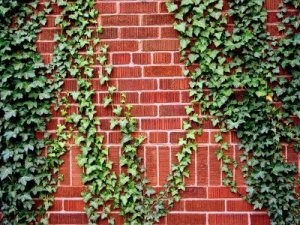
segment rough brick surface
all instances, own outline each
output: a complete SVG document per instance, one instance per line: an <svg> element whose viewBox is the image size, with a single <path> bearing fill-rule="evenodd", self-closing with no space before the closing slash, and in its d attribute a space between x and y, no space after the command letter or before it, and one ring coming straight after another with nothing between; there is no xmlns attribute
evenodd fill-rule
<svg viewBox="0 0 300 225"><path fill-rule="evenodd" d="M179 138L185 136L182 127L182 121L186 118L184 106L190 103L188 88L189 80L182 75L182 66L178 50L179 44L177 39L178 33L172 28L173 20L173 15L167 13L164 0L96 0L96 8L101 13L98 22L104 25L103 42L109 45L109 59L115 67L111 76L111 81L118 89L113 101L120 102L121 93L125 93L127 97L127 102L133 105L132 115L137 118L140 133L148 137L139 153L147 169L147 176L152 185L159 189L164 185L172 163L176 163L176 154L180 149L177 143ZM269 220L265 213L252 210L252 206L245 202L227 188L222 186L222 175L220 171L221 163L217 161L215 152L218 147L214 140L214 135L218 132L209 121L203 123L204 131L203 135L197 139L199 146L197 151L192 157L192 164L189 168L191 172L189 177L186 181L188 186L182 194L182 199L166 218L162 218L158 224L171 225L269 225ZM81 182L81 175L82 169L77 166L75 157L81 152L78 146L71 145L70 152L64 156L65 164L60 168L66 179L59 186L54 207L50 211L50 224L87 224L87 219L84 213L84 204L81 200L81 192L84 188ZM118 160L121 152L119 146L120 135L118 131L110 131L109 126L109 119L112 114L110 110L102 106L102 99L105 95L105 88L101 87L98 78L94 78L93 87L96 92L94 99L98 116L102 123L100 132L105 138L105 143L110 146L109 158L114 162L113 169L118 174L120 169ZM48 22L39 37L37 47L46 63L50 61L55 44L53 39L55 34L60 32L54 21L61 11L55 6L54 14L47 16ZM269 11L267 20L269 32L274 35L279 35L276 28L277 19L276 12L280 0L267 0L265 4ZM238 159L240 152L237 147L239 141L235 133L231 133L224 138L230 143L231 154ZM53 133L61 119L58 113L54 113L52 119L46 128ZM64 91L72 91L77 89L75 79L67 79L63 88ZM241 191L245 191L244 181L241 174L235 173ZM296 154L287 154L287 160L295 164L300 164ZM123 224L121 217L114 211L117 225ZM76 106L69 110L77 111Z"/></svg>

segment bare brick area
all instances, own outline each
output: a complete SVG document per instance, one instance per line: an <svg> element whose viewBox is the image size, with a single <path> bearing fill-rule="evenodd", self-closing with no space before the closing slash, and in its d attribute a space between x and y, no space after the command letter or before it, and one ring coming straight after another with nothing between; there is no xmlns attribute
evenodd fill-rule
<svg viewBox="0 0 300 225"><path fill-rule="evenodd" d="M179 58L177 33L172 29L173 15L167 14L164 0L96 0L96 9L100 11L99 23L104 26L103 42L109 45L109 60L115 66L111 78L119 93L114 98L115 102L120 102L120 93L125 93L127 97L127 102L133 105L133 115L138 121L140 133L144 134L147 138L139 154L143 157L147 170L146 174L154 187L158 188L163 186L172 163L176 161L176 153L180 150L177 143L179 138L183 136L182 122L186 117L184 107L189 104L188 89L188 79L181 74L183 66L180 62ZM172 225L269 225L269 220L264 211L254 211L250 205L222 185L222 175L220 171L221 164L216 158L215 151L217 147L213 137L218 132L208 121L204 126L204 133L198 140L199 145L198 150L192 157L192 164L190 168L190 177L186 180L188 188L182 194L183 198L175 207L166 218L162 218L159 224ZM49 212L51 216L50 224L87 224L87 219L84 213L84 204L81 200L81 192L84 188L80 180L82 170L77 166L75 157L80 151L75 145L64 157L65 162L61 170L65 178L60 184L56 196L55 206ZM114 163L113 170L120 172L119 161L120 148L118 144L120 136L118 132L109 130L109 120L112 113L103 108L101 99L105 90L100 85L96 77L92 84L96 91L95 102L97 106L97 115L100 119L102 125L99 133L104 134L106 143L110 148L109 156ZM56 10L48 18L48 23L41 34L37 46L45 61L49 62L55 44L53 38L55 33L59 33L59 28L54 25L55 18L59 15L60 11ZM279 0L267 0L266 6L270 12L268 29L272 34L277 35L273 25L277 23L276 12ZM232 156L237 158L239 154L237 134L231 133L226 138L229 143ZM76 81L67 78L64 90L76 90ZM54 131L60 118L56 115L48 125L48 130ZM241 175L236 173L240 187L244 192L245 188ZM117 212L115 213L117 224L121 225L122 221Z"/></svg>

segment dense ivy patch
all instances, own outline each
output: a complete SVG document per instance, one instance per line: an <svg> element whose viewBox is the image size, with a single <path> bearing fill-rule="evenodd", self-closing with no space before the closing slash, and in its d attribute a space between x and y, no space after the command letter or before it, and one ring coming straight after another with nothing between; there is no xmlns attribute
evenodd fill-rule
<svg viewBox="0 0 300 225"><path fill-rule="evenodd" d="M47 207L47 203L41 207L39 211L34 211L34 207L35 203L34 198L39 198L44 199L53 190L44 187L49 187L48 178L52 173L47 160L42 154L42 150L45 146L44 138L36 139L36 131L44 132L46 124L50 117L50 104L53 98L51 82L45 76L46 68L36 50L35 42L41 26L46 24L45 14L50 12L49 4L45 4L45 10L41 12L36 12L37 4L37 0L27 4L12 0L14 1L0 1L0 28L1 32L0 37L0 72L1 76L0 83L0 166L0 210L3 214L3 218L1 224L27 224L35 221L42 216Z"/></svg>

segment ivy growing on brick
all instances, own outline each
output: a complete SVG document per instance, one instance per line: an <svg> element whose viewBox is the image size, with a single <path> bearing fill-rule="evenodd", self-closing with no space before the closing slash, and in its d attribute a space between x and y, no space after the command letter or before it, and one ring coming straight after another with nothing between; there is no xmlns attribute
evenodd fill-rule
<svg viewBox="0 0 300 225"><path fill-rule="evenodd" d="M62 31L55 37L56 45L52 61L48 66L43 64L35 46L40 27L46 23L45 15L51 11L47 2L43 11L37 12L37 0L25 4L18 1L0 1L0 27L3 31L0 35L0 71L3 76L0 82L1 100L0 105L1 127L0 205L4 224L48 223L46 212L53 204L58 182L62 179L58 169L63 163L61 157L67 151L69 139L73 137L81 152L77 157L78 165L83 168L82 181L86 188L82 195L89 224L96 224L101 220L107 220L108 224L115 224L111 209L119 209L125 224L153 224L168 212L180 198L181 192L185 190L185 180L189 175L188 167L191 163L191 156L197 149L196 136L202 133L201 125L204 119L210 119L213 125L219 128L220 133L214 136L220 147L216 153L218 159L222 161L222 172L226 173L222 184L229 186L233 192L241 194L234 178L234 169L241 169L248 187L245 199L257 209L265 208L273 224L300 224L300 198L295 189L297 167L286 162L283 153L283 142L293 146L298 151L300 130L293 120L299 117L299 62L299 14L289 15L286 8L293 6L298 13L299 2L294 0L285 0L279 11L281 38L271 37L266 31L266 13L263 0L240 1L230 0L228 15L223 12L223 0L185 0L167 3L168 10L176 13L174 27L180 34L179 39L182 58L187 68L183 73L190 78L190 90L191 104L185 107L188 118L183 124L186 136L178 141L182 149L176 154L177 162L173 164L166 184L158 194L146 178L142 159L137 154L145 138L135 134L139 125L130 112L132 107L126 103L126 96L122 95L120 105L113 101L113 96L117 89L109 81L113 68L107 61L108 46L102 44L99 35L103 29L97 26L98 11L94 8L95 0L53 0L63 11L56 21ZM119 176L112 171L112 163L109 159L109 149L104 143L104 136L98 134L102 123L96 116L96 107L93 100L95 92L92 88L92 79L96 76L107 89L107 95L102 99L103 106L111 109L114 115L110 122L110 129L119 129L121 134L120 146L122 151L120 162L122 172ZM46 123L50 117L50 106L56 96L56 108L64 119L56 128L56 138L36 139L36 131L44 132ZM243 153L239 164L228 155L228 145L223 139L223 134L235 130L240 140L240 148ZM76 78L77 91L65 92L62 88L64 78ZM232 32L226 30L229 15L235 24ZM69 113L70 103L77 105L76 112ZM279 67L285 69L286 75L281 75ZM201 112L196 111L195 104L200 104ZM41 200L41 204L36 206L35 198ZM41 151L46 147L46 157ZM100 69L96 72L95 63ZM45 75L52 75L50 80Z"/></svg>
<svg viewBox="0 0 300 225"><path fill-rule="evenodd" d="M253 205L255 209L266 209L272 224L299 224L300 197L295 188L295 179L297 172L295 165L286 162L283 153L282 141L293 145L298 152L299 140L299 126L294 123L292 117L299 117L299 52L297 47L299 43L299 15L284 17L287 9L282 6L279 16L282 20L281 30L288 29L283 37L279 40L269 35L266 31L266 21L267 13L262 0L243 1L235 0L229 1L229 15L223 13L223 0L200 1L185 0L178 3L168 3L169 12L176 12L175 17L177 22L173 26L180 34L179 39L182 54L182 58L189 70L185 71L186 75L191 78L190 87L190 95L194 101L200 103L202 113L209 114L214 125L220 128L220 132L236 131L240 142L240 149L243 153L239 164L230 158L226 152L228 148L227 144L222 140L222 135L215 135L216 141L220 143L220 148L217 152L217 158L223 161L222 171L226 174L223 184L231 187L232 192L239 192L231 170L238 167L242 170L247 186L247 201ZM233 20L234 26L232 33L226 30L228 15ZM281 77L279 66L284 68L292 76ZM299 4L294 1L285 1L285 3L292 3L297 8ZM190 65L200 65L193 69Z"/></svg>

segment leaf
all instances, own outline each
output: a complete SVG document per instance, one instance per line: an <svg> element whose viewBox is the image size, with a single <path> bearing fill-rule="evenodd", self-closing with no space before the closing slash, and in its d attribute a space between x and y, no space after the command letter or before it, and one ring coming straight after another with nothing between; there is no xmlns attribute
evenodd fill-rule
<svg viewBox="0 0 300 225"><path fill-rule="evenodd" d="M113 66L111 65L109 65L105 67L105 70L108 75L110 75L112 72Z"/></svg>
<svg viewBox="0 0 300 225"><path fill-rule="evenodd" d="M206 28L206 22L204 18L202 19L201 19L193 21L193 25L204 29Z"/></svg>
<svg viewBox="0 0 300 225"><path fill-rule="evenodd" d="M22 184L23 186L27 186L26 185L29 181L33 180L33 178L29 176L24 176L20 178L19 178L18 182Z"/></svg>
<svg viewBox="0 0 300 225"><path fill-rule="evenodd" d="M114 86L109 86L108 88L108 92L111 96L116 90L116 87Z"/></svg>
<svg viewBox="0 0 300 225"><path fill-rule="evenodd" d="M107 76L101 75L100 78L100 84L102 85L109 81L109 77Z"/></svg>
<svg viewBox="0 0 300 225"><path fill-rule="evenodd" d="M224 152L222 150L218 150L216 153L217 159L220 160L223 158Z"/></svg>
<svg viewBox="0 0 300 225"><path fill-rule="evenodd" d="M77 101L79 96L80 96L80 92L73 91L72 93L71 91L71 95L74 100Z"/></svg>
<svg viewBox="0 0 300 225"><path fill-rule="evenodd" d="M193 0L182 0L181 2L181 6L189 5L193 5L193 3L194 5Z"/></svg>
<svg viewBox="0 0 300 225"><path fill-rule="evenodd" d="M186 29L186 23L184 22L180 22L182 23L174 23L174 29L182 33L184 33Z"/></svg>
<svg viewBox="0 0 300 225"><path fill-rule="evenodd" d="M258 90L260 91L256 91L255 94L259 97L265 97L267 94L267 92L263 90Z"/></svg>
<svg viewBox="0 0 300 225"><path fill-rule="evenodd" d="M223 140L222 135L218 134L214 135L214 138L217 143L221 142Z"/></svg>
<svg viewBox="0 0 300 225"><path fill-rule="evenodd" d="M113 113L117 116L121 116L122 112L122 107L119 105L113 109Z"/></svg>
<svg viewBox="0 0 300 225"><path fill-rule="evenodd" d="M98 56L97 59L100 64L103 65L106 63L107 59L106 55L101 55L103 56Z"/></svg>
<svg viewBox="0 0 300 225"><path fill-rule="evenodd" d="M1 167L0 172L0 177L1 181L2 181L10 175L12 175L12 168L10 167Z"/></svg>
<svg viewBox="0 0 300 225"><path fill-rule="evenodd" d="M185 106L185 110L187 115L190 115L193 111L194 113L194 108L189 106Z"/></svg>
<svg viewBox="0 0 300 225"><path fill-rule="evenodd" d="M106 107L112 103L112 99L111 96L105 96L103 100L104 107Z"/></svg>
<svg viewBox="0 0 300 225"><path fill-rule="evenodd" d="M175 4L171 2L166 2L167 9L169 13L171 13L177 10L178 8L179 7Z"/></svg>

